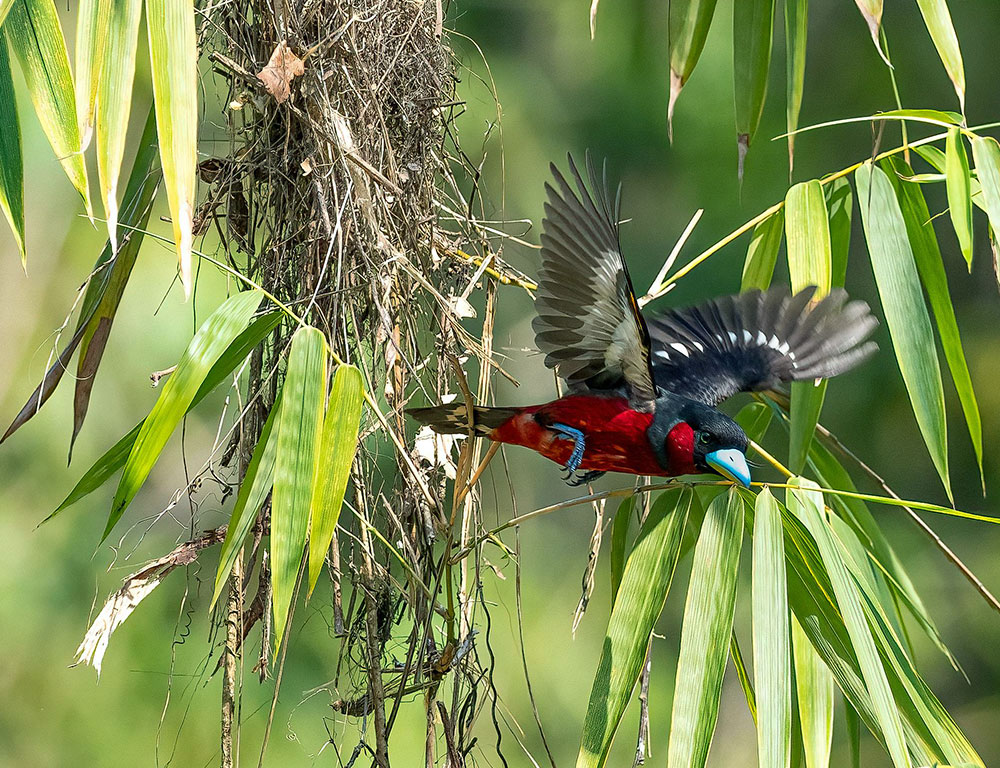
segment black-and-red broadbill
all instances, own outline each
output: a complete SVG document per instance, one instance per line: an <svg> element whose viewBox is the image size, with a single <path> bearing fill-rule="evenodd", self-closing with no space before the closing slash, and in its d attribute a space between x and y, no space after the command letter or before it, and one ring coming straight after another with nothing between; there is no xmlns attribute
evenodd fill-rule
<svg viewBox="0 0 1000 768"><path fill-rule="evenodd" d="M640 475L669 476L714 472L746 487L751 477L746 458L747 436L737 423L715 407L736 392L769 390L789 381L827 378L849 370L877 350L867 339L877 323L864 301L850 301L840 288L814 302L814 286L793 294L779 287L718 298L694 307L670 310L645 318L640 311L618 240L620 187L613 204L608 192L606 169L599 177L587 156L589 191L571 156L568 165L577 187L575 191L553 164L554 185L547 183L534 328L537 348L545 354L545 363L567 383L568 395L548 403L523 407L475 407L472 422L475 433L497 442L525 446L562 465L572 485L587 481L609 471ZM409 410L416 420L441 433L464 434L470 428L464 402Z"/></svg>

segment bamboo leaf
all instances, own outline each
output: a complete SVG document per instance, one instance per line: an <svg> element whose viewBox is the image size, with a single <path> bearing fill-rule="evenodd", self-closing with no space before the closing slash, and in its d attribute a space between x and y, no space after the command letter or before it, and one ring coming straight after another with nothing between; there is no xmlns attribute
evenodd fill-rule
<svg viewBox="0 0 1000 768"><path fill-rule="evenodd" d="M249 291L236 294L225 301L200 327L180 359L175 370L168 379L151 411L142 424L125 464L102 540L107 537L145 481L177 425L187 412L211 369L230 345L247 326L263 299L263 294L258 291Z"/></svg>
<svg viewBox="0 0 1000 768"><path fill-rule="evenodd" d="M741 292L755 289L766 290L770 285L784 231L784 211L782 209L755 226L744 264L741 283Z"/></svg>
<svg viewBox="0 0 1000 768"><path fill-rule="evenodd" d="M792 638L799 717L806 768L828 768L831 754L834 712L834 680L832 674L814 649L798 621L792 619Z"/></svg>
<svg viewBox="0 0 1000 768"><path fill-rule="evenodd" d="M628 534L631 518L634 512L636 501L635 495L622 500L616 511L612 526L610 557L611 601L612 606L616 599L623 575L626 559L626 552L628 541Z"/></svg>
<svg viewBox="0 0 1000 768"><path fill-rule="evenodd" d="M745 155L756 132L764 108L772 48L774 13L774 0L745 0L734 5L733 37L735 109L739 159L739 177L742 181Z"/></svg>
<svg viewBox="0 0 1000 768"><path fill-rule="evenodd" d="M285 632L287 617L298 579L307 537L313 492L313 481L321 446L328 352L324 334L316 328L303 326L293 335L283 391L281 417L277 427L277 448L275 458L271 513L270 547L272 568L272 602L276 649L281 645Z"/></svg>
<svg viewBox="0 0 1000 768"><path fill-rule="evenodd" d="M196 186L198 108L197 97L198 80L196 39L193 0L146 0L146 13L154 98L163 174L178 255L180 277L186 296L190 296L192 285L193 216Z"/></svg>
<svg viewBox="0 0 1000 768"><path fill-rule="evenodd" d="M23 166L20 125L7 47L0 39L0 206L9 224L17 245L23 269L26 263L23 179ZM4 16L0 12L0 24Z"/></svg>
<svg viewBox="0 0 1000 768"><path fill-rule="evenodd" d="M937 123L943 126L951 125L960 126L965 122L962 114L946 110L922 109L896 109L878 113L866 119L903 118L911 118L922 122Z"/></svg>
<svg viewBox="0 0 1000 768"><path fill-rule="evenodd" d="M662 492L654 502L626 562L622 579L614 604L586 715L577 768L598 768L604 765L623 713L642 668L651 631L662 610L673 576L687 519L695 496L689 487Z"/></svg>
<svg viewBox="0 0 1000 768"><path fill-rule="evenodd" d="M265 421L240 486L221 549L211 606L214 606L219 597L245 541L272 486L277 443L277 435L273 429L275 422L279 419L281 390Z"/></svg>
<svg viewBox="0 0 1000 768"><path fill-rule="evenodd" d="M101 195L113 252L117 252L118 184L129 121L138 42L138 32L143 0L89 0L89 2L108 2L111 6L111 16L108 28L107 55L99 86L97 130L97 156Z"/></svg>
<svg viewBox="0 0 1000 768"><path fill-rule="evenodd" d="M77 121L73 82L70 71L68 54L57 12L53 0L15 0L3 25L9 43L19 60L24 78L39 121L55 153L71 182L83 198L88 215L92 217L88 189L86 164L80 150L81 145Z"/></svg>
<svg viewBox="0 0 1000 768"><path fill-rule="evenodd" d="M758 720L757 699L752 682L741 651L735 629L731 633L729 652L742 690L752 718L756 726Z"/></svg>
<svg viewBox="0 0 1000 768"><path fill-rule="evenodd" d="M825 186L825 202L828 213L831 249L831 285L841 287L845 284L851 234L853 203L852 187L847 179L840 178Z"/></svg>
<svg viewBox="0 0 1000 768"><path fill-rule="evenodd" d="M978 463L981 480L985 488L983 468L983 438L980 412L962 345L954 309L940 252L927 205L921 190L914 184L900 182L899 176L913 171L901 158L891 157L883 161L882 165L894 187L903 217L919 274L934 314L942 346L960 402ZM997 201L1000 214L1000 171L997 175ZM1000 147L998 147L998 161L1000 161ZM976 152L975 141L972 149Z"/></svg>
<svg viewBox="0 0 1000 768"><path fill-rule="evenodd" d="M791 684L789 619L786 586L783 533L779 508L769 490L765 488L756 497L753 537L752 588L753 616L753 658L756 686L758 763L761 768L779 768L789 765L791 729Z"/></svg>
<svg viewBox="0 0 1000 768"><path fill-rule="evenodd" d="M946 163L945 167L947 192L950 217L964 257L971 273L973 255L972 212L970 171L966 154L959 129L951 128L946 143Z"/></svg>
<svg viewBox="0 0 1000 768"><path fill-rule="evenodd" d="M994 233L1000 231L1000 145L994 138L976 136L972 142L972 146L977 175L982 188L982 195L984 206Z"/></svg>
<svg viewBox="0 0 1000 768"><path fill-rule="evenodd" d="M668 106L668 127L672 140L672 123L675 104L678 97L696 65L704 46L715 9L716 0L674 0L669 5L668 37L670 54L670 90Z"/></svg>
<svg viewBox="0 0 1000 768"><path fill-rule="evenodd" d="M210 370L190 405L188 411L194 408L211 392L228 377L277 325L283 315L276 311L257 318L238 336ZM48 522L70 506L99 488L119 470L123 467L146 420L137 425L99 458L82 477L63 501L43 522Z"/></svg>
<svg viewBox="0 0 1000 768"><path fill-rule="evenodd" d="M875 46L880 56L887 65L892 68L891 64L883 50L880 41L879 35L881 27L881 21L883 9L883 0L855 0L857 6L861 12L867 24Z"/></svg>
<svg viewBox="0 0 1000 768"><path fill-rule="evenodd" d="M867 162L855 172L863 223L872 265L896 356L920 429L933 461L950 499L951 495L947 448L947 436L943 387L932 331L903 217L891 183L883 171Z"/></svg>
<svg viewBox="0 0 1000 768"><path fill-rule="evenodd" d="M794 165L794 153L795 131L797 130L803 95L806 58L808 23L808 0L785 0L784 15L786 50L786 123L789 166L789 176L791 177Z"/></svg>
<svg viewBox="0 0 1000 768"><path fill-rule="evenodd" d="M957 36L954 29L946 0L916 0L919 8L939 56L953 84L960 103L960 112L965 113L965 79L964 66Z"/></svg>
<svg viewBox="0 0 1000 768"><path fill-rule="evenodd" d="M12 7L14 0L0 0L0 25L2 25L6 18L11 7Z"/></svg>
<svg viewBox="0 0 1000 768"><path fill-rule="evenodd" d="M726 494L718 496L708 508L694 552L692 571L683 618L668 749L668 768L701 768L705 764L716 724L723 677L733 623L739 559L743 532L743 499L734 488Z"/></svg>
<svg viewBox="0 0 1000 768"><path fill-rule="evenodd" d="M789 496L789 511L801 520L814 539L830 579L837 605L842 615L886 748L896 768L908 768L910 763L901 723L892 692L861 603L857 588L849 573L838 545L824 519L823 495L813 489L817 486L809 480L798 479L801 489L792 490Z"/></svg>
<svg viewBox="0 0 1000 768"><path fill-rule="evenodd" d="M363 400L363 384L360 371L352 365L341 364L334 375L322 433L321 452L317 462L310 516L309 551L309 595L314 589L336 528L358 443L358 436Z"/></svg>
<svg viewBox="0 0 1000 768"><path fill-rule="evenodd" d="M90 143L93 129L95 104L104 65L113 63L113 58L105 56L113 0L81 0L77 13L75 56L75 95L80 143L79 151L83 152ZM115 51L108 51L113 56Z"/></svg>

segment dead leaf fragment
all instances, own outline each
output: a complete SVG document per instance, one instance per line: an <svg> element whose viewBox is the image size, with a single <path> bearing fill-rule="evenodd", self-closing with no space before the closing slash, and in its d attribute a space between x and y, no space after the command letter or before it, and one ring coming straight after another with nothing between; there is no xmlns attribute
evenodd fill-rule
<svg viewBox="0 0 1000 768"><path fill-rule="evenodd" d="M290 97L290 85L293 78L304 74L304 62L290 50L285 41L281 41L275 48L267 65L256 75L267 91L273 96L278 103L282 103Z"/></svg>

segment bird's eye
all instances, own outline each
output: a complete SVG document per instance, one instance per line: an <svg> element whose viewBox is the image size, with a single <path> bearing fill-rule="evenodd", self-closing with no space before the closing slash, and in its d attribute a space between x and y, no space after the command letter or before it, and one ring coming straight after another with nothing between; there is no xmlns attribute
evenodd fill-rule
<svg viewBox="0 0 1000 768"><path fill-rule="evenodd" d="M708 444L710 440L707 433L702 432L699 435L698 441L700 445L704 446Z"/></svg>

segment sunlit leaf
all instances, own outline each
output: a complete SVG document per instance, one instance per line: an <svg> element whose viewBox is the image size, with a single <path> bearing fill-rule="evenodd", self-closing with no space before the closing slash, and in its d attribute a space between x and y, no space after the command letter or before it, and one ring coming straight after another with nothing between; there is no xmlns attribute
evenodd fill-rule
<svg viewBox="0 0 1000 768"><path fill-rule="evenodd" d="M668 106L668 126L672 138L672 121L676 100L695 67L703 49L716 5L716 0L673 0L669 5L669 18L668 29L670 60L670 90Z"/></svg>
<svg viewBox="0 0 1000 768"><path fill-rule="evenodd" d="M162 168L179 261L179 272L186 296L190 296L193 284L192 266L193 223L196 181L198 112L197 93L198 86L197 51L193 0L146 0L146 14L150 53L150 62Z"/></svg>
<svg viewBox="0 0 1000 768"><path fill-rule="evenodd" d="M691 577L684 611L668 746L668 768L702 768L705 764L717 721L720 695L733 623L739 560L742 543L744 500L734 488L719 496L708 507L694 551Z"/></svg>
<svg viewBox="0 0 1000 768"><path fill-rule="evenodd" d="M886 748L896 768L908 768L910 764L902 727L888 679L865 616L857 588L844 562L841 550L824 519L823 495L811 489L817 487L809 481L800 479L801 490L793 490L788 497L789 511L800 519L812 535L830 579L835 598L853 647Z"/></svg>
<svg viewBox="0 0 1000 768"><path fill-rule="evenodd" d="M840 178L824 186L826 207L828 212L831 249L831 285L841 287L845 284L850 243L854 199L851 185L846 178Z"/></svg>
<svg viewBox="0 0 1000 768"><path fill-rule="evenodd" d="M797 130L803 95L807 44L808 18L808 8L809 0L785 0L784 15L786 58L786 122L789 169L790 177L794 166L794 155L795 131Z"/></svg>
<svg viewBox="0 0 1000 768"><path fill-rule="evenodd" d="M756 498L753 539L752 585L754 678L756 683L758 765L762 768L779 768L789 765L791 722L791 653L782 525L779 508L769 490L764 488Z"/></svg>
<svg viewBox="0 0 1000 768"><path fill-rule="evenodd" d="M157 400L141 427L129 454L116 492L108 522L102 539L107 537L145 481L174 430L188 410L210 371L220 357L246 327L262 301L264 295L258 291L247 291L230 296L199 328L178 362L176 368L163 387Z"/></svg>
<svg viewBox="0 0 1000 768"><path fill-rule="evenodd" d="M806 768L827 768L830 763L834 714L834 680L830 671L813 648L797 620L792 620L792 638L800 728Z"/></svg>
<svg viewBox="0 0 1000 768"><path fill-rule="evenodd" d="M934 314L941 343L962 408L979 467L981 480L985 484L983 469L983 436L980 412L962 345L954 309L939 248L926 202L918 186L898 180L900 175L905 175L912 170L900 157L890 157L881 162L896 192L919 274ZM997 200L1000 213L1000 188L998 188ZM996 180L1000 184L1000 171Z"/></svg>
<svg viewBox="0 0 1000 768"><path fill-rule="evenodd" d="M111 16L108 28L107 57L100 80L97 127L97 155L102 204L104 208L113 252L117 250L118 184L130 114L142 0L88 0L92 2L111 2Z"/></svg>
<svg viewBox="0 0 1000 768"><path fill-rule="evenodd" d="M972 207L970 181L970 171L966 154L959 129L951 128L946 143L946 183L950 217L964 257L971 273L973 254Z"/></svg>
<svg viewBox="0 0 1000 768"><path fill-rule="evenodd" d="M994 233L1000 231L1000 145L993 137L986 137L976 136L972 142L973 155L978 178L982 188L983 203Z"/></svg>
<svg viewBox="0 0 1000 768"><path fill-rule="evenodd" d="M315 328L303 325L293 336L282 394L281 417L277 425L277 448L275 457L271 512L270 546L272 569L272 602L276 647L282 643L289 610L295 591L306 543L313 492L313 482L323 434L323 410L326 386L328 349L323 333Z"/></svg>
<svg viewBox="0 0 1000 768"><path fill-rule="evenodd" d="M735 108L739 158L739 178L742 179L745 155L759 124L765 102L772 47L774 12L774 0L745 0L734 5L733 40Z"/></svg>
<svg viewBox="0 0 1000 768"><path fill-rule="evenodd" d="M673 576L687 519L695 497L690 488L664 491L654 502L626 562L622 579L613 607L587 710L577 768L604 766L614 736L643 665L651 631L662 610Z"/></svg>
<svg viewBox="0 0 1000 768"><path fill-rule="evenodd" d="M272 486L275 458L277 447L277 435L272 428L279 417L281 393L279 389L278 397L271 409L261 431L242 480L227 528L225 539L221 548L212 601L212 607L219 597L245 541Z"/></svg>
<svg viewBox="0 0 1000 768"><path fill-rule="evenodd" d="M784 231L784 212L782 208L755 227L744 263L741 284L741 292L755 289L766 290L770 285Z"/></svg>
<svg viewBox="0 0 1000 768"><path fill-rule="evenodd" d="M59 19L53 0L15 0L3 25L9 44L19 60L24 78L38 119L57 157L70 180L84 200L88 215L92 215L88 191L86 164L80 152L80 138L77 121L73 81L71 77L68 54Z"/></svg>
<svg viewBox="0 0 1000 768"><path fill-rule="evenodd" d="M109 57L105 56L113 0L81 0L78 6L77 17L74 73L77 116L81 153L89 145L93 131L95 103L104 65L113 62L114 50L109 51Z"/></svg>
<svg viewBox="0 0 1000 768"><path fill-rule="evenodd" d="M883 171L867 162L855 172L862 218L872 265L896 356L920 429L935 466L950 498L951 492L948 465L947 434L943 388L933 334L904 220L891 183Z"/></svg>
<svg viewBox="0 0 1000 768"><path fill-rule="evenodd" d="M878 113L871 118L864 119L895 118L909 118L921 121L938 123L944 125L960 125L965 121L960 113L945 110L923 109L897 109Z"/></svg>
<svg viewBox="0 0 1000 768"><path fill-rule="evenodd" d="M879 37L883 7L883 0L855 0L857 6L861 12L867 24L875 46L879 54L887 65L891 67L890 63L882 48Z"/></svg>
<svg viewBox="0 0 1000 768"><path fill-rule="evenodd" d="M964 67L958 39L953 26L946 0L916 0L939 56L953 84L959 100L960 109L964 114L965 106L965 78Z"/></svg>
<svg viewBox="0 0 1000 768"><path fill-rule="evenodd" d="M336 528L358 443L358 436L363 400L363 383L360 371L353 365L341 364L335 371L322 432L321 451L316 467L310 515L309 550L309 595L314 589Z"/></svg>
<svg viewBox="0 0 1000 768"><path fill-rule="evenodd" d="M26 263L22 153L20 127L9 59L6 44L0 38L0 206L9 224L17 245L23 268ZM0 24L3 17L0 13Z"/></svg>
<svg viewBox="0 0 1000 768"><path fill-rule="evenodd" d="M281 318L281 313L276 311L257 318L238 336L221 356L209 372L187 410L195 407L230 375L276 326ZM102 455L86 472L63 501L43 522L48 522L70 506L99 488L124 466L145 421L138 424Z"/></svg>
<svg viewBox="0 0 1000 768"><path fill-rule="evenodd" d="M612 528L610 554L611 603L614 604L621 582L625 566L630 522L635 509L636 497L631 496L622 500L615 513Z"/></svg>
<svg viewBox="0 0 1000 768"><path fill-rule="evenodd" d="M13 4L14 0L0 0L0 25L2 25L7 16L9 11Z"/></svg>

